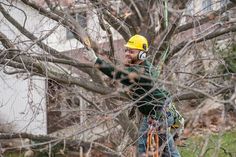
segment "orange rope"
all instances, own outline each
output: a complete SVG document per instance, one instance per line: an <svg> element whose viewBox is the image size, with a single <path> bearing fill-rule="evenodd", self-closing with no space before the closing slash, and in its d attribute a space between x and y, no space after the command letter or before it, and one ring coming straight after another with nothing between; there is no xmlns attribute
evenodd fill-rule
<svg viewBox="0 0 236 157"><path fill-rule="evenodd" d="M156 131L155 138L156 148L155 157L156 157L160 156L158 155L159 145L159 138L157 133Z"/></svg>
<svg viewBox="0 0 236 157"><path fill-rule="evenodd" d="M152 142L153 130L149 128L147 136L147 146L146 153L146 157L148 157L149 151L149 150L152 146ZM153 157L159 157L158 153L159 147L159 138L157 132L154 133L154 138L156 146L155 153L154 152Z"/></svg>
<svg viewBox="0 0 236 157"><path fill-rule="evenodd" d="M152 130L150 129L148 130L147 139L147 146L146 153L146 157L148 157L148 156L149 152L148 154L149 150L150 146L151 146L151 142Z"/></svg>

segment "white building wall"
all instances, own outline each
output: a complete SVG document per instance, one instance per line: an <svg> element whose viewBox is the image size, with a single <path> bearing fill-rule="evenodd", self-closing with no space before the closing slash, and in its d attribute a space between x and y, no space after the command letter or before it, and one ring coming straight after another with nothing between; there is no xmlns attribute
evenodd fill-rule
<svg viewBox="0 0 236 157"><path fill-rule="evenodd" d="M0 66L0 130L5 131L24 132L36 134L46 134L46 110L45 87L45 79L37 77L32 77L29 79L25 79L27 75L7 75L3 73L3 68L4 67ZM38 12L26 7L20 3L16 5L27 13L27 18L23 12L16 8L8 7L2 4L8 12L12 16L23 26L29 30L37 36L39 36L43 34L44 25L38 23L47 21L47 19L42 17L38 15ZM1 32L5 34L10 40L16 43L20 42L23 44L18 44L19 48L25 50L27 47L24 45L28 44L28 38L24 37L21 33L6 20L0 12L0 28ZM3 0L0 0L0 2L7 3ZM41 53L40 51L36 51L36 53ZM34 50L39 50L38 48ZM4 127L7 126L7 128Z"/></svg>
<svg viewBox="0 0 236 157"><path fill-rule="evenodd" d="M228 5L226 4L230 1L226 0L207 0L211 2L210 8L211 6L211 10L207 10L203 5L204 2L206 2L206 0L192 0L188 2L187 5L186 12L185 10L184 15L180 22L182 26L183 25L190 21L187 20L193 21L197 21L199 18L203 18L206 14L212 11L218 10L219 9L223 6Z"/></svg>
<svg viewBox="0 0 236 157"><path fill-rule="evenodd" d="M42 134L46 134L46 115L45 80L41 78L36 77L32 77L31 80L27 79L23 80L24 76L8 75L4 74L1 66L0 68L0 126L4 125L9 124L13 125L13 131L20 131L25 132ZM13 17L23 26L29 31L39 38L50 32L51 29L55 27L57 23L39 14L39 12L27 7L19 1L16 1L17 5L17 8L7 6L2 3L8 4L4 0L0 0L7 11ZM81 48L83 46L80 42L75 39L66 40L66 28L59 26L44 42L53 48L59 51L63 51ZM27 45L32 44L30 40L23 35L13 26L0 14L0 29L8 38L16 43L23 43L18 45L22 50L27 50ZM87 21L88 28L88 32L92 37L96 41L100 43L108 41L106 34L99 26L98 18L94 12L88 12L88 23ZM33 46L34 52L29 51L26 53L44 53L41 49L36 46ZM121 39L121 36L112 28L113 35L114 33L113 40Z"/></svg>
<svg viewBox="0 0 236 157"><path fill-rule="evenodd" d="M78 49L84 47L79 41L74 38L68 40L66 36L67 28L60 26L50 37L45 40L46 43L55 49L59 51L65 51L74 49ZM98 43L101 43L108 42L108 38L106 32L102 30L100 26L99 27L99 22L95 10L91 10L85 9L87 13L87 32L92 39ZM121 35L115 30L111 27L109 28L111 29L113 36L113 40L117 40L122 39ZM43 26L46 27L48 26Z"/></svg>
<svg viewBox="0 0 236 157"><path fill-rule="evenodd" d="M19 132L26 132L36 134L46 134L46 121L45 90L45 83L44 79L35 77L31 79L23 80L23 78L17 78L17 75L5 75L1 70L0 75L0 96L1 94L0 101L0 122L1 130L8 131L8 129L4 130L4 126L9 126L11 127L10 131Z"/></svg>
<svg viewBox="0 0 236 157"><path fill-rule="evenodd" d="M207 1L205 0L193 0L194 6L194 11L196 15L201 15L209 11L205 10L207 9L203 7L203 2ZM219 9L222 4L221 5L221 1L224 1L222 0L208 0L212 3L211 4L210 6L212 10L210 11L213 11ZM226 4L227 2L226 0L225 1L224 3Z"/></svg>

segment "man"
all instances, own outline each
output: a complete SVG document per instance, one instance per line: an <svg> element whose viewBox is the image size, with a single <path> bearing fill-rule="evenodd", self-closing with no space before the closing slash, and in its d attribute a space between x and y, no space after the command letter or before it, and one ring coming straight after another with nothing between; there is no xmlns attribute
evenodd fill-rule
<svg viewBox="0 0 236 157"><path fill-rule="evenodd" d="M163 143L164 149L162 153L162 157L179 157L180 155L174 144L173 138L169 132L169 128L174 122L174 118L171 112L165 112L164 107L165 101L171 96L168 92L160 88L154 88L154 84L153 77L157 77L154 70L153 71L151 65L146 59L148 51L148 43L147 39L143 36L139 35L135 35L130 38L125 46L127 48L125 52L125 63L126 67L124 71L118 69L97 57L92 50L86 52L86 55L89 60L96 64L99 70L111 78L118 80L124 85L129 86L129 91L131 99L135 102L138 107L139 111L144 115L139 132L138 148L139 156L144 157L146 156L146 147L148 124L149 122L157 120L164 125L161 126L162 133L158 134L160 143L160 147ZM168 103L167 106L171 104Z"/></svg>

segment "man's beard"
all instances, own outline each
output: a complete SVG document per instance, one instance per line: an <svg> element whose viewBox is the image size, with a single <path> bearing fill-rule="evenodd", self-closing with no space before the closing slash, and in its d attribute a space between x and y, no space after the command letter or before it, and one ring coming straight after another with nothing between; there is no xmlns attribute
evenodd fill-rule
<svg viewBox="0 0 236 157"><path fill-rule="evenodd" d="M130 59L127 59L126 57L125 61L125 65L129 66L130 65L136 64L138 61L138 59L132 59L134 58Z"/></svg>

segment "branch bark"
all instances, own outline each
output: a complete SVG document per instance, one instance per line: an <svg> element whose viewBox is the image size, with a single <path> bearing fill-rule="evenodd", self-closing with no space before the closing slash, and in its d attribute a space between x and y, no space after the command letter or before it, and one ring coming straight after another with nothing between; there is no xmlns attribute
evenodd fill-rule
<svg viewBox="0 0 236 157"><path fill-rule="evenodd" d="M16 27L20 32L33 41L35 41L38 46L45 51L53 56L57 58L63 58L68 60L72 60L70 61L73 62L77 63L78 61L71 58L67 56L62 54L56 50L52 48L45 44L35 36L23 27L13 18L7 12L2 6L0 3L0 10L6 19ZM104 84L104 83L99 74L95 71L91 72L93 71L87 69L79 68L82 71L89 74L93 80L95 80L99 83ZM22 1L26 1L28 0L24 0Z"/></svg>
<svg viewBox="0 0 236 157"><path fill-rule="evenodd" d="M105 154L103 155L109 154L115 156L113 157L118 157L118 153L113 150L112 149L105 146L96 142L88 142L76 139L77 140L65 139L61 139L47 135L36 135L25 133L0 133L0 139L11 139L15 138L24 139L28 139L38 142L30 146L38 148L36 147L47 145L51 143L55 143L58 145L62 145L63 148L66 143L66 148L70 150L71 151L79 151L81 146L84 150L86 152L91 149L94 149L98 151L101 151ZM27 145L25 146L20 146L17 148L28 148L29 146ZM16 148L3 148L6 150L11 150ZM63 141L66 140L66 142Z"/></svg>
<svg viewBox="0 0 236 157"><path fill-rule="evenodd" d="M0 10L4 17L17 28L20 32L33 41L36 41L38 38L33 35L33 34L28 31L23 27L12 17L10 15L4 8L0 3ZM59 53L59 52L45 44L42 41L38 41L37 44L40 48L47 52L55 57L60 58L70 59L70 58L66 56Z"/></svg>
<svg viewBox="0 0 236 157"><path fill-rule="evenodd" d="M0 40L2 43L4 47L8 49L9 48L14 48L14 46L10 40L8 39L6 35L1 32L0 33Z"/></svg>
<svg viewBox="0 0 236 157"><path fill-rule="evenodd" d="M187 93L181 93L173 96L173 101L180 101L185 100L200 99L208 97L205 94L198 92L199 93L195 92L189 92ZM234 91L234 86L227 86L229 87L217 88L211 91L213 97L216 96L221 95L219 94L224 94Z"/></svg>
<svg viewBox="0 0 236 157"><path fill-rule="evenodd" d="M223 28L217 31L211 33L206 36L204 36L196 40L192 40L195 42L193 43L198 43L200 42L209 40L222 35L226 34L230 32L236 32L236 25L233 25L229 27L228 28ZM188 41L186 40L180 43L171 50L169 54L168 60L174 55L187 45L189 43L189 39ZM227 27L227 25L225 26Z"/></svg>
<svg viewBox="0 0 236 157"><path fill-rule="evenodd" d="M215 20L219 20L218 18L220 18L220 22L221 21L225 21L228 20L228 16L220 17L219 16L225 12L226 11L236 6L236 4L230 3L217 10L213 12L209 13L205 15L204 16L204 17L196 21L193 21L184 25L179 26L176 30L175 34L180 33L180 32L188 30L194 27L197 27L201 25ZM191 17L194 18L196 17Z"/></svg>
<svg viewBox="0 0 236 157"><path fill-rule="evenodd" d="M7 55L7 60L2 60L0 63L6 66L10 66L19 69L27 70L29 72L33 75L43 76L44 77L48 77L59 82L66 84L72 84L77 85L86 89L90 91L95 92L101 94L106 94L111 93L112 89L104 86L100 84L93 82L91 82L87 81L87 79L75 77L54 71L48 66L45 65L37 59L40 57L29 57L25 55L18 55L10 54L12 55ZM76 66L80 66L79 62L78 64L77 64L73 62L69 62ZM64 60L60 60L58 59L56 60L61 62ZM70 61L65 60L64 59L67 63ZM86 64L81 64L84 65Z"/></svg>
<svg viewBox="0 0 236 157"><path fill-rule="evenodd" d="M70 28L71 31L75 34L75 38L85 45L85 46L90 47L91 47L96 51L99 49L97 43L93 41L92 40L84 30L79 23L74 20L71 16L62 12L60 12L57 10L53 9L50 11L49 11L33 2L31 2L28 0L21 0L24 4L34 9L39 11L39 13L55 21L62 23L64 27Z"/></svg>

